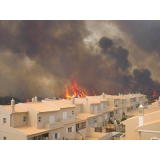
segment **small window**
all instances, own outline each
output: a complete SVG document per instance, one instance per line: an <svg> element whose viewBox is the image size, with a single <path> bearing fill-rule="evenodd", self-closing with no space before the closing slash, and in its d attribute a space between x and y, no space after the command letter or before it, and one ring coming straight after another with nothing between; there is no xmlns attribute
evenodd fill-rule
<svg viewBox="0 0 160 160"><path fill-rule="evenodd" d="M55 139L59 138L58 137L58 134L56 132L55 134Z"/></svg>
<svg viewBox="0 0 160 160"><path fill-rule="evenodd" d="M41 117L38 117L38 122L41 122Z"/></svg>
<svg viewBox="0 0 160 160"><path fill-rule="evenodd" d="M23 122L26 122L26 117L23 117Z"/></svg>
<svg viewBox="0 0 160 160"><path fill-rule="evenodd" d="M72 115L74 115L74 111L72 111Z"/></svg>
<svg viewBox="0 0 160 160"><path fill-rule="evenodd" d="M3 137L3 140L6 140L6 137Z"/></svg>
<svg viewBox="0 0 160 160"><path fill-rule="evenodd" d="M6 121L6 118L3 118L3 122L5 125Z"/></svg>
<svg viewBox="0 0 160 160"><path fill-rule="evenodd" d="M71 132L72 132L72 127L69 127L68 129L68 133Z"/></svg>

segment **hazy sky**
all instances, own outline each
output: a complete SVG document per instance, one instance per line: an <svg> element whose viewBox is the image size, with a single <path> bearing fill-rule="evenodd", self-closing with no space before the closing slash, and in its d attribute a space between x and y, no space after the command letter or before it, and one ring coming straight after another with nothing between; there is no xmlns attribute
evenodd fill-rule
<svg viewBox="0 0 160 160"><path fill-rule="evenodd" d="M64 84L70 84L70 76L74 75L79 87L88 95L93 95L92 90L99 94L103 92L107 94L111 94L139 92L147 94L152 94L155 90L158 94L160 91L159 83L160 55L160 21L0 21L0 94L15 96L22 98L37 96L63 96L65 89Z"/></svg>

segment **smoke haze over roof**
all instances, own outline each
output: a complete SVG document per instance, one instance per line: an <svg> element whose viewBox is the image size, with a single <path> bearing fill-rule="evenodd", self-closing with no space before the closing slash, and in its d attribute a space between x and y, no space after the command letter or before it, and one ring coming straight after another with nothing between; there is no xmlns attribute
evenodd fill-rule
<svg viewBox="0 0 160 160"><path fill-rule="evenodd" d="M63 96L65 88L64 85L69 83L71 75L74 75L76 81L84 93L93 95L92 90L96 91L96 94L100 94L104 91L108 94L139 92L146 94L152 94L153 91L160 92L158 71L160 67L159 59L160 43L159 39L160 21L0 21L0 84L0 95L9 95L23 98L37 96Z"/></svg>

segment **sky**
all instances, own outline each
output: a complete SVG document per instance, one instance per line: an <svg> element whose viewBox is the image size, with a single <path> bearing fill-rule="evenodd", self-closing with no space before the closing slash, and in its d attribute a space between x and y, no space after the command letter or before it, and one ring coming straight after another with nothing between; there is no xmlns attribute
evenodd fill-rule
<svg viewBox="0 0 160 160"><path fill-rule="evenodd" d="M72 74L80 89L87 95L93 95L93 90L98 96L104 92L107 94L116 94L141 93L151 95L156 91L156 93L160 93L160 82L159 78L160 61L160 21L144 21L140 20L138 21L130 20L126 21L116 20L102 20L97 21L91 20L70 20L30 21L6 21L0 20L0 96L15 96L21 98L30 98L36 95L40 97L56 96L63 97L65 90L65 84L70 85L70 78Z"/></svg>

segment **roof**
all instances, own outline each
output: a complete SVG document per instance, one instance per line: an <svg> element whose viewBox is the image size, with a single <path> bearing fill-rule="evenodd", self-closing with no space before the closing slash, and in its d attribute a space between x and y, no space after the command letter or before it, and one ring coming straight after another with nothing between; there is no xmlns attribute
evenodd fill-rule
<svg viewBox="0 0 160 160"><path fill-rule="evenodd" d="M75 122L85 121L87 118L88 117L84 116L78 114L78 115L75 116Z"/></svg>
<svg viewBox="0 0 160 160"><path fill-rule="evenodd" d="M65 99L64 99L63 100L64 102L71 103L72 105L71 100ZM80 102L75 102L75 105L82 105L84 103Z"/></svg>
<svg viewBox="0 0 160 160"><path fill-rule="evenodd" d="M117 109L122 109L124 107L120 107L108 106L108 111L119 110Z"/></svg>
<svg viewBox="0 0 160 160"><path fill-rule="evenodd" d="M78 103L76 102L80 103L81 101L81 103L85 102L86 103L87 102L86 98L88 98L88 103L93 104L97 104L101 103L97 100L87 97L85 98L75 98L75 103Z"/></svg>
<svg viewBox="0 0 160 160"><path fill-rule="evenodd" d="M60 109L55 108L51 106L41 102L29 102L27 103L22 103L24 104L20 103L20 105L28 106L26 107L28 107L39 112L48 112L59 111Z"/></svg>
<svg viewBox="0 0 160 160"><path fill-rule="evenodd" d="M72 102L68 102L65 100L49 100L47 101L45 100L41 101L47 104L51 104L50 105L63 109L64 108L71 108L76 107L76 105L71 103Z"/></svg>
<svg viewBox="0 0 160 160"><path fill-rule="evenodd" d="M109 100L102 98L102 96L87 96L87 98L89 98L90 100L90 98L94 100L97 100L101 102L105 102Z"/></svg>
<svg viewBox="0 0 160 160"><path fill-rule="evenodd" d="M27 110L22 108L22 107L17 106L19 105L15 105L14 112L15 113L27 113L28 111ZM12 107L9 105L5 105L7 106L3 106L4 108L11 112L12 112Z"/></svg>
<svg viewBox="0 0 160 160"><path fill-rule="evenodd" d="M81 113L79 114L75 117L80 118L80 117L83 118L84 116L85 120L87 118L98 116L94 114L85 113Z"/></svg>
<svg viewBox="0 0 160 160"><path fill-rule="evenodd" d="M41 133L46 132L49 130L43 129L37 129L33 127L27 126L22 126L20 127L14 128L14 129L19 131L28 135L31 135Z"/></svg>

